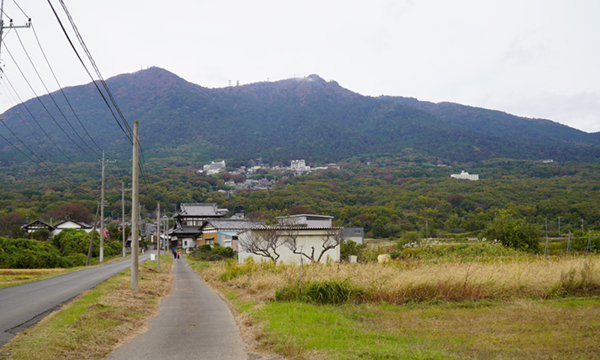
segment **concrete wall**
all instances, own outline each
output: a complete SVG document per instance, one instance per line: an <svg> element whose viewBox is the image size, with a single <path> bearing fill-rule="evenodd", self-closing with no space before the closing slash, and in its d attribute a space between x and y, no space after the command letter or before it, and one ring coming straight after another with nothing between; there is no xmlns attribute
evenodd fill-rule
<svg viewBox="0 0 600 360"><path fill-rule="evenodd" d="M302 229L297 239L297 244L303 248L303 252L310 254L311 252L311 247L315 247L315 260L321 252L323 242L326 232L325 230L320 230ZM239 243L238 261L242 263L251 256L256 261L266 260L271 261L268 258L248 253L243 248L242 243L250 234L253 230L248 230L238 235ZM288 264L300 264L300 255L293 253L286 245L280 245L277 249L277 253L281 255L278 261ZM325 263L328 259L335 262L340 260L340 249L339 245L337 247L326 252L321 259L321 263ZM304 262L308 261L305 257Z"/></svg>

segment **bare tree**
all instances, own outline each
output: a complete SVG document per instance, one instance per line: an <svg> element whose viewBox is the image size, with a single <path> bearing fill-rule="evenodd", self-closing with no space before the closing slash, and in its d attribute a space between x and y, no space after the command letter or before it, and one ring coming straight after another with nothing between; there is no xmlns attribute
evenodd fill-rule
<svg viewBox="0 0 600 360"><path fill-rule="evenodd" d="M282 243L286 245L294 254L300 255L308 259L313 263L317 263L321 261L326 252L339 246L343 240L341 228L335 228L327 229L325 233L322 237L321 249L316 249L313 245L308 249L302 248L298 241L298 236L299 232L297 228L290 227L286 229L281 229L284 234ZM315 252L319 252L317 258Z"/></svg>
<svg viewBox="0 0 600 360"><path fill-rule="evenodd" d="M250 229L247 233L239 238L239 245L242 250L249 253L270 259L276 264L280 256L277 251L277 249L281 244L281 240L277 228L271 227L263 227L261 228L256 228Z"/></svg>

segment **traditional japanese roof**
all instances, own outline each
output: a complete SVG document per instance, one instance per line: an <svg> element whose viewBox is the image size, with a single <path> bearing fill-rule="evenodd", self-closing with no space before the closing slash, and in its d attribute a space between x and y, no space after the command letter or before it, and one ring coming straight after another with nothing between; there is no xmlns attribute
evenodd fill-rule
<svg viewBox="0 0 600 360"><path fill-rule="evenodd" d="M59 228L63 225L69 222L79 226L83 229L89 229L93 226L82 222L73 221L75 220L65 219L67 220L63 220L53 225L55 228Z"/></svg>
<svg viewBox="0 0 600 360"><path fill-rule="evenodd" d="M225 215L225 211L218 209L216 204L212 203L182 203L180 205L181 211L173 217L193 216L202 217L220 217Z"/></svg>
<svg viewBox="0 0 600 360"><path fill-rule="evenodd" d="M30 226L35 224L38 223L47 227L48 227L49 230L53 230L54 228L54 226L48 224L38 217L37 219L29 223L22 225L21 228L24 229L30 227Z"/></svg>
<svg viewBox="0 0 600 360"><path fill-rule="evenodd" d="M216 229L221 229L242 230L265 225L264 221L254 221L243 219L208 219L207 224L204 225L203 228L209 224Z"/></svg>

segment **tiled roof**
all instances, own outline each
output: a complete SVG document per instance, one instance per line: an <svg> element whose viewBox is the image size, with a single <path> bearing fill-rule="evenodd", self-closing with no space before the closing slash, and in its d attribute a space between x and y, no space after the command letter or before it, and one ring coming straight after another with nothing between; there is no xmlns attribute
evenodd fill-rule
<svg viewBox="0 0 600 360"><path fill-rule="evenodd" d="M178 214L178 216L222 216L225 214L218 211L216 204L210 203L181 203L180 206L181 210Z"/></svg>
<svg viewBox="0 0 600 360"><path fill-rule="evenodd" d="M264 221L254 221L242 219L209 219L208 223L217 229L238 229L242 230L265 225Z"/></svg>

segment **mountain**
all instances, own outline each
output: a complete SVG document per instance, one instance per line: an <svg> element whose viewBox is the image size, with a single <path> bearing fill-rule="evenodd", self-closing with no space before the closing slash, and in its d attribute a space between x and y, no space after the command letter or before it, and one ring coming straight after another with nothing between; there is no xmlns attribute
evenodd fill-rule
<svg viewBox="0 0 600 360"><path fill-rule="evenodd" d="M316 75L273 82L263 82L240 86L212 89L193 84L163 69L155 67L130 74L121 74L106 81L130 126L134 120L140 121L140 139L146 160L157 158L174 158L180 164L197 164L216 159L245 160L261 156L271 161L287 162L291 159L302 158L317 162L334 161L365 154L399 154L407 149L444 161L470 162L494 158L543 159L596 162L600 159L600 137L598 133L590 134L547 120L521 118L501 112L448 103L435 104L402 97L367 97L343 88L336 81L326 81ZM96 161L98 148L106 149L109 154L130 160L131 145L92 83L63 89L78 118L74 116L60 92L27 101L8 110L3 116L7 118L6 124L35 152L48 161L67 161L65 154L72 160ZM6 144L0 148L0 161L25 161L12 146ZM17 143L16 139L3 128L1 134Z"/></svg>

